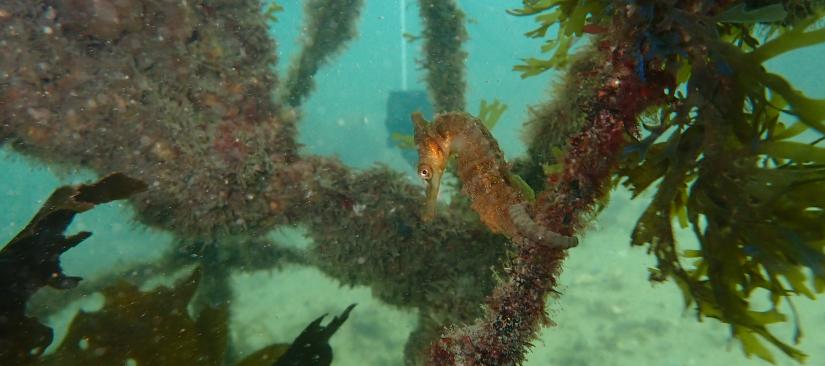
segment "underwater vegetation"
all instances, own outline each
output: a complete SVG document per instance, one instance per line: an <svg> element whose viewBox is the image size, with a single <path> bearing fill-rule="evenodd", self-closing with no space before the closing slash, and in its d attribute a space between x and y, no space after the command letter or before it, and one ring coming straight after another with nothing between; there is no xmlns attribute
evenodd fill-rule
<svg viewBox="0 0 825 366"><path fill-rule="evenodd" d="M8 364L27 364L40 355L52 341L52 330L25 314L26 303L38 288L46 286L64 290L76 287L82 278L64 275L60 266L59 255L91 236L91 232L81 232L67 237L63 233L77 214L92 209L96 205L126 198L147 189L145 183L120 174L111 174L92 184L61 187L54 191L27 226L0 250L0 288L3 294L0 307L0 360Z"/></svg>
<svg viewBox="0 0 825 366"><path fill-rule="evenodd" d="M100 311L79 313L72 321L67 333L53 353L43 353L53 340L52 329L25 314L26 303L34 292L45 285L64 291L76 287L82 278L65 276L60 266L59 255L91 236L91 232L81 232L67 237L63 234L76 215L113 200L121 200L145 191L146 183L115 172L91 184L61 187L55 190L27 226L0 251L2 278L0 286L4 295L0 309L0 362L11 365L64 365L117 364L186 365L192 364L219 365L230 363L239 366L273 365L331 365L332 352L328 340L344 322L355 305L351 305L324 327L320 325L325 316L318 317L290 344L273 344L235 362L229 359L227 349L229 310L226 304L216 308L204 307L194 319L189 314L188 307L202 278L200 269L196 268L188 277L171 289L158 288L145 292L124 280L100 291L107 301Z"/></svg>
<svg viewBox="0 0 825 366"><path fill-rule="evenodd" d="M314 85L313 77L322 65L330 60L333 56L344 48L347 42L356 36L356 23L363 5L363 0L336 1L332 0L314 0L305 2L307 19L302 41L303 46L296 60L292 65L283 83L281 99L284 104L294 107L301 105L303 100L309 95Z"/></svg>
<svg viewBox="0 0 825 366"><path fill-rule="evenodd" d="M14 320L2 324L2 358L13 364L62 363L136 360L141 364L273 364L277 357L300 354L274 344L245 360L235 353L225 323L234 292L227 279L232 273L273 269L286 262L315 266L342 284L370 286L375 297L388 304L419 312L419 321L404 350L408 365L516 365L522 362L539 329L552 323L545 309L565 259L619 183L637 195L650 189L654 197L636 224L630 243L645 247L658 261L649 279L676 282L688 307L727 324L746 353L773 362L776 349L801 362L806 356L794 347L802 334L791 303L797 295L813 298L825 289L825 153L825 101L806 97L780 76L764 69L764 62L797 49L825 42L822 1L688 1L526 0L510 14L535 19L540 25L526 36L545 40L546 59L530 58L514 68L525 78L552 69L564 71L550 100L534 108L526 125L527 156L506 163L489 129L505 110L499 103L482 104L479 119L465 113L465 18L456 0L422 0L422 67L436 114L430 123L414 115L415 137L396 136L397 141L419 148L418 174L429 181L428 192L386 166L355 170L334 158L301 153L295 137L304 102L313 90L313 76L354 38L362 1L306 1L306 32L283 80L274 71L276 43L267 36L267 25L281 7L252 0L208 0L184 2L122 0L12 1L0 5L0 86L0 143L46 164L87 168L104 177L97 185L63 188L75 192L120 181L129 189L102 189L102 199L73 193L69 210L40 211L31 225L61 217L39 236L22 233L2 250L3 285L11 292L2 310ZM72 215L95 204L128 197L138 223L174 234L176 246L156 263L113 269L111 276L87 283L61 273L57 260L61 252L80 243L89 234L63 235ZM99 291L112 301L100 312L77 315L66 338L74 341L43 359L39 354L51 340L51 331L24 313L47 315L74 299ZM94 347L123 335L110 333L116 325L149 326L136 312L151 313L153 319L185 329L186 336L167 336L175 342L145 343L123 338L116 353L97 355ZM317 318L295 341L328 358L327 340L349 315L350 307L324 328ZM291 249L264 236L270 231L285 226L302 226L313 243L307 250ZM198 267L172 289L136 290L152 278ZM460 180L449 205L439 204L434 174L455 174ZM674 224L694 232L700 247L687 250L674 239ZM793 319L798 331L790 341L771 333L769 325ZM47 285L60 289L60 294L35 295L34 290ZM754 296L766 296L771 308L756 308Z"/></svg>
<svg viewBox="0 0 825 366"><path fill-rule="evenodd" d="M461 47L468 37L463 13L455 0L419 0L419 6L424 27L422 37L424 42L422 51L425 55L421 67L428 72L425 77L433 103L435 112L463 111L465 107L465 97L464 93L466 88L465 61L467 54Z"/></svg>
<svg viewBox="0 0 825 366"><path fill-rule="evenodd" d="M765 71L763 62L795 49L825 42L825 31L812 26L821 16L821 4L805 2L721 2L717 3L635 2L619 10L607 2L588 2L585 6L568 1L527 2L515 15L534 15L541 26L527 36L543 37L548 27L559 24L559 36L548 41L541 51L553 53L548 60L530 59L515 68L526 76L571 63L570 70L579 72L591 62L568 57L571 39L586 33L599 48L623 49L625 66L633 68L631 81L616 73L607 79L617 97L633 97L646 105L620 104L616 111L636 119L623 144L613 181L627 185L636 195L657 185L654 199L638 221L630 242L648 246L659 264L650 274L653 281L675 280L683 290L686 306L695 306L698 317L713 317L731 325L731 335L740 341L746 354L774 361L771 352L761 343L765 340L796 360L803 361L805 355L769 331L766 325L788 320L779 304L800 295L812 298L825 289L825 239L822 194L824 149L815 146L823 139L799 140L806 130L822 136L825 117L825 101L806 98L778 75ZM562 149L560 160L571 158L570 144L542 131L531 147L549 158ZM693 230L700 244L700 250L680 250L673 233L673 223ZM759 311L751 305L752 297L759 289L766 291L772 308ZM563 112L558 105L540 113L552 118ZM614 40L616 31L631 37ZM617 21L617 10L626 17L622 24ZM797 331L793 343L802 335L796 318Z"/></svg>

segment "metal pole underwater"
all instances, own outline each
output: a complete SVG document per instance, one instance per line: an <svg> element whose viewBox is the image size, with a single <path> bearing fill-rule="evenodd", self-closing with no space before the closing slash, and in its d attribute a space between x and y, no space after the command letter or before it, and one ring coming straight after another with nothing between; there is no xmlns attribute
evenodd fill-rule
<svg viewBox="0 0 825 366"><path fill-rule="evenodd" d="M400 90L390 91L387 102L385 125L388 131L387 144L391 147L399 147L399 140L392 136L411 136L413 132L413 127L410 117L413 112L420 112L429 119L433 114L433 107L425 90L408 90L407 50L408 46L406 16L407 0L399 0L400 40L400 82L401 86ZM415 149L402 149L401 153L405 160L412 166L416 166L418 158Z"/></svg>

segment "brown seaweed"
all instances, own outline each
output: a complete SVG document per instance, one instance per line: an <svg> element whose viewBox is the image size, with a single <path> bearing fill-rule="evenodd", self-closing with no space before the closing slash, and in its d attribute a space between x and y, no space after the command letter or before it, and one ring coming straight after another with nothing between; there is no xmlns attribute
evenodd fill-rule
<svg viewBox="0 0 825 366"><path fill-rule="evenodd" d="M27 226L0 251L0 288L3 294L0 300L0 364L26 364L43 352L52 340L52 330L36 320L25 315L25 306L29 298L41 287L48 286L58 289L74 288L82 278L64 275L59 260L60 255L91 236L90 232L82 232L66 237L64 232L77 214L90 210L98 204L127 198L146 189L146 183L115 172L89 185L65 186L56 189Z"/></svg>
<svg viewBox="0 0 825 366"><path fill-rule="evenodd" d="M321 316L310 323L294 341L285 354L278 359L274 366L319 366L331 364L333 357L332 349L329 345L328 342L331 337L347 319L349 314L356 304L352 304L347 307L341 315L335 317L325 326L320 325L326 315Z"/></svg>
<svg viewBox="0 0 825 366"><path fill-rule="evenodd" d="M187 309L192 301L202 279L202 271L198 268L172 288L157 288L145 293L125 281L102 291L107 303L101 310L93 312L82 312L75 317L65 338L55 352L40 359L39 365L123 365L131 362L141 365L211 365L216 366L228 364L244 366L287 365L306 365L329 366L332 360L332 350L328 343L329 339L347 318L354 305L350 305L342 315L336 317L326 326L320 326L323 316L310 323L292 344L273 344L251 354L236 362L229 361L228 346L228 332L229 310L227 305L212 308L206 307L194 318Z"/></svg>
<svg viewBox="0 0 825 366"><path fill-rule="evenodd" d="M160 288L144 293L131 284L124 282L104 290L105 305L100 311L79 313L72 322L66 336L55 352L44 357L41 361L41 365L125 365L131 360L140 365L222 365L226 353L228 308L205 308L195 320L189 314L187 307L199 284L201 275L199 269L195 271L174 288Z"/></svg>

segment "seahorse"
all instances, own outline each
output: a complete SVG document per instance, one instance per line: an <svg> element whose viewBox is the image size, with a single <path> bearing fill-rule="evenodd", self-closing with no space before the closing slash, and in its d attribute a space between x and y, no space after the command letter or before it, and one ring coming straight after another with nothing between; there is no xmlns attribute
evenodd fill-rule
<svg viewBox="0 0 825 366"><path fill-rule="evenodd" d="M513 239L523 238L545 245L558 248L569 248L577 245L577 239L558 234L536 223L528 214L529 203L523 190L518 187L515 176L511 174L502 152L493 136L480 120L462 112L450 112L437 115L432 123L427 122L419 112L411 114L414 127L414 140L417 146L419 157L417 172L418 176L427 182L426 199L422 217L425 222L435 217L441 179L446 168L448 159L455 154L457 158L457 174L462 183L462 192L471 198L471 206L479 215L482 221L495 233L501 233Z"/></svg>

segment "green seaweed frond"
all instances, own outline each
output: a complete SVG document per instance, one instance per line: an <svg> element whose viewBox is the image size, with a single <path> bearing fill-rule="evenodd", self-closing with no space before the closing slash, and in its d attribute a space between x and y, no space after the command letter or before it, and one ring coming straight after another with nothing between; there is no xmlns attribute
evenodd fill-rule
<svg viewBox="0 0 825 366"><path fill-rule="evenodd" d="M423 36L421 35L417 35L407 32L406 32L402 34L402 37L409 43L413 43L423 38Z"/></svg>
<svg viewBox="0 0 825 366"><path fill-rule="evenodd" d="M541 164L542 172L546 178L563 172L563 163L566 152L558 146L554 146L550 148L550 155L554 163L548 163L546 162Z"/></svg>
<svg viewBox="0 0 825 366"><path fill-rule="evenodd" d="M610 2L595 0L524 0L522 8L509 10L508 13L518 16L535 16L536 21L540 24L538 28L524 34L531 38L545 38L551 28L558 27L557 35L546 40L541 49L542 53L552 53L549 59L532 58L524 59L524 64L515 66L513 70L521 72L521 77L525 78L539 74L549 69L557 69L565 67L568 62L568 54L577 39L583 35L587 25L599 25L606 16L605 10Z"/></svg>
<svg viewBox="0 0 825 366"><path fill-rule="evenodd" d="M792 28L788 30L767 42L749 54L748 56L752 62L759 64L772 58L793 50L819 44L825 41L825 28L809 30L817 21L822 18L822 13L801 21Z"/></svg>
<svg viewBox="0 0 825 366"><path fill-rule="evenodd" d="M280 5L273 1L272 1L264 7L263 12L264 16L267 21L271 23L275 23L279 20L276 14L284 11L284 7Z"/></svg>
<svg viewBox="0 0 825 366"><path fill-rule="evenodd" d="M507 177L510 185L515 188L517 188L524 196L529 202L535 201L535 192L529 184L522 178L518 174L510 173Z"/></svg>
<svg viewBox="0 0 825 366"><path fill-rule="evenodd" d="M768 5L754 9L748 9L747 4L743 2L732 6L715 17L716 22L731 23L747 23L770 22L779 22L785 20L789 14L781 3L777 3Z"/></svg>
<svg viewBox="0 0 825 366"><path fill-rule="evenodd" d="M633 245L648 245L658 262L650 274L653 281L675 280L682 291L687 306L695 306L699 317L711 317L730 324L732 336L739 341L746 356L754 355L772 363L777 360L763 342L771 344L793 359L803 363L806 355L785 340L778 338L767 326L793 319L796 329L791 342L797 344L802 332L791 301L796 295L814 298L825 290L825 194L825 149L819 145L825 138L825 101L807 97L779 75L767 72L761 63L777 55L803 47L825 43L825 32L806 29L820 18L819 14L788 29L777 28L776 37L761 45L742 42L719 42L711 46L716 56L706 64L682 65L689 68L684 74L690 85L687 96L680 96L660 109L661 119L650 136L629 147L619 172L624 184L636 195L657 184L653 200L640 217L632 234ZM693 231L699 246L698 250L682 251L674 235L673 223ZM730 82L724 95L714 95L720 74ZM767 294L768 309L757 309L754 304L762 294ZM751 37L753 29L742 26L743 36Z"/></svg>
<svg viewBox="0 0 825 366"><path fill-rule="evenodd" d="M398 148L408 150L412 150L416 149L416 146L413 135L399 133L394 131L391 135L391 138Z"/></svg>
<svg viewBox="0 0 825 366"><path fill-rule="evenodd" d="M825 149L801 142L789 141L801 124L786 128L778 121L749 147L733 137L720 152L713 152L705 138L706 126L697 121L687 128L677 127L668 140L651 145L643 159L638 157L624 166L625 183L636 195L658 181L658 189L652 202L641 216L633 232L632 243L636 245L648 244L659 262L650 279L661 281L672 277L682 290L687 305L696 304L699 316L712 317L731 324L733 336L741 342L745 353L773 362L774 358L761 344L760 339L766 340L794 359L802 361L806 355L777 338L766 328L767 324L787 320L780 303L797 294L812 298L825 287L825 194ZM674 222L693 230L702 249L690 253L694 261L690 266L680 257L672 226ZM757 288L768 291L771 308L766 313L753 310L751 296ZM745 122L739 129L752 128ZM741 136L749 135L748 131L739 131ZM751 119L760 117L751 114L746 117ZM772 118L762 111L763 118Z"/></svg>
<svg viewBox="0 0 825 366"><path fill-rule="evenodd" d="M482 122L488 130L492 130L498 122L503 113L507 110L508 106L497 99L494 99L493 103L488 103L485 99L480 102L478 117Z"/></svg>
<svg viewBox="0 0 825 366"><path fill-rule="evenodd" d="M825 28L806 32L806 29L822 16L818 16L801 22L795 27L783 33L748 53L735 46L725 43L717 45L724 60L737 70L738 81L743 89L750 95L755 96L764 95L764 88L776 94L790 106L791 112L802 122L821 133L825 133L825 100L808 98L791 86L785 79L778 75L767 71L762 65L764 61L793 50L818 44L825 42Z"/></svg>

